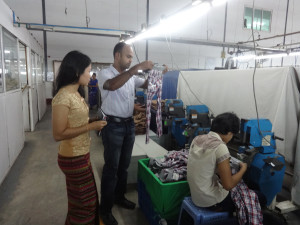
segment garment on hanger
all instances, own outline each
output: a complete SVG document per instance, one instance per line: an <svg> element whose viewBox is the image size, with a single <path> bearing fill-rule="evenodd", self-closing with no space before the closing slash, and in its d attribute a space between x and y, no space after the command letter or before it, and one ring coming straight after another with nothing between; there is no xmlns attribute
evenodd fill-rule
<svg viewBox="0 0 300 225"><path fill-rule="evenodd" d="M151 113L151 109L152 99L156 94L157 98L157 110L156 117L157 131L157 135L159 138L162 134L162 126L161 105L162 85L162 72L157 70L152 70L149 72L148 79L147 100L147 105L146 116L147 120L146 127L146 144L149 143L149 133L150 127Z"/></svg>

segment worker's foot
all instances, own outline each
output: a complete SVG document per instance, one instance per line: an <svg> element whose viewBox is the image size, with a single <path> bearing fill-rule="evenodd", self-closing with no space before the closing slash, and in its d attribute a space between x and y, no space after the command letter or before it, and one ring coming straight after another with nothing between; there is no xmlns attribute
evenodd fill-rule
<svg viewBox="0 0 300 225"><path fill-rule="evenodd" d="M105 225L118 225L118 223L114 216L113 217L112 213L100 213L100 217Z"/></svg>
<svg viewBox="0 0 300 225"><path fill-rule="evenodd" d="M116 204L124 208L132 210L134 209L136 205L135 203L128 200L124 197L125 198L116 199L115 202Z"/></svg>

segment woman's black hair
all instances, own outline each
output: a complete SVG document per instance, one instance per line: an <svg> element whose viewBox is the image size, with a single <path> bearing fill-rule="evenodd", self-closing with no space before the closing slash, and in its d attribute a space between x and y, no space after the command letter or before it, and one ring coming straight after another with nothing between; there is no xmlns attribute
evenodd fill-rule
<svg viewBox="0 0 300 225"><path fill-rule="evenodd" d="M230 132L234 134L238 133L240 128L240 120L235 113L226 112L219 115L215 118L213 119L211 128L210 130L217 133L225 135L229 133L227 132Z"/></svg>
<svg viewBox="0 0 300 225"><path fill-rule="evenodd" d="M91 59L86 55L78 51L71 51L64 57L58 71L58 74L54 83L53 94L54 97L61 88L70 84L73 84L78 82L80 77L84 72L87 67L91 64ZM82 97L85 97L83 86L79 85L78 91Z"/></svg>

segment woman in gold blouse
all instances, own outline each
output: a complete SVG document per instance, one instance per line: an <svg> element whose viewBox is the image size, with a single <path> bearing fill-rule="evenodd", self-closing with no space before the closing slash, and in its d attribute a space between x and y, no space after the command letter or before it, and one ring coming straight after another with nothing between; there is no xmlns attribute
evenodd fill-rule
<svg viewBox="0 0 300 225"><path fill-rule="evenodd" d="M84 93L83 86L87 86L90 80L91 61L89 57L77 51L70 51L64 58L59 69L58 75L55 81L55 85L54 92L55 96L52 102L52 116L53 136L56 141L61 141L58 153L58 165L66 177L66 182L68 198L68 212L65 224L68 225L75 224L90 225L99 224L98 215L98 199L96 186L90 160L90 156L89 152L90 146L90 141L89 130L100 130L106 125L106 121L93 121L89 120L89 108L84 100Z"/></svg>

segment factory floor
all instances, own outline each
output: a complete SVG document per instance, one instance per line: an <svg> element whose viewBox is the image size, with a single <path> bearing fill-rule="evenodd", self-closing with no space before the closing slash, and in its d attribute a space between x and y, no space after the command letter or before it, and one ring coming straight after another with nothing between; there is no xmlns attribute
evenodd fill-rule
<svg viewBox="0 0 300 225"><path fill-rule="evenodd" d="M64 224L67 211L67 199L64 176L57 165L57 155L58 143L54 141L52 137L51 120L51 109L49 106L45 115L41 121L37 124L35 131L26 133L26 139L24 148L20 154L6 178L0 187L0 225L60 225ZM149 223L138 206L133 210L127 210L114 205L113 212L120 225L149 225ZM91 132L92 141L91 150L91 159L98 190L100 185L100 176L102 172L103 161L103 147L100 138L96 136L95 132ZM287 223L290 225L300 224L300 209L284 215L287 219ZM136 186L131 184L128 188L127 198L137 203L138 199ZM283 190L278 199L282 200L290 198L288 191ZM92 111L91 114L96 113Z"/></svg>
<svg viewBox="0 0 300 225"><path fill-rule="evenodd" d="M26 133L26 139L24 148L17 159L12 168L0 187L0 225L63 225L67 214L67 199L65 179L64 175L59 168L57 164L57 151L59 143L55 142L52 136L51 119L51 109L49 106L45 115L37 125L35 131ZM103 154L103 147L101 138L96 136L95 132L91 130L90 134L92 138L91 149L91 159L98 191L100 186L100 176L102 173L102 167L104 163ZM133 210L129 210L114 206L113 213L120 225L149 225L142 211L137 207ZM130 185L128 188L127 198L137 203L138 199L136 185ZM91 114L96 112L92 109Z"/></svg>

